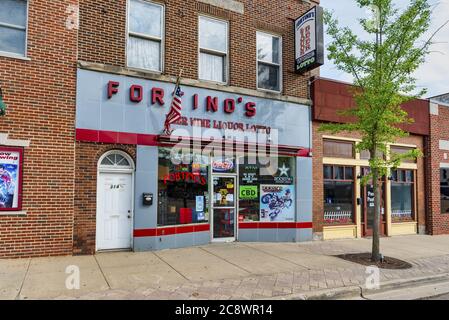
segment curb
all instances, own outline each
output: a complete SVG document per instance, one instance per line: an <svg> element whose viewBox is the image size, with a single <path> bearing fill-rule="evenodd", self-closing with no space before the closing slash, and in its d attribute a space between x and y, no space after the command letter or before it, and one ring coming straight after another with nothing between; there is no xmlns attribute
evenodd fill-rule
<svg viewBox="0 0 449 320"><path fill-rule="evenodd" d="M449 281L449 273L442 274L429 276L387 281L382 283L381 284L379 289L368 289L364 286L352 286L318 290L275 297L263 299L264 300L335 300L357 298L364 300L366 300L365 295L375 294L385 292L392 290L402 289L410 287L415 287L427 284Z"/></svg>
<svg viewBox="0 0 449 320"><path fill-rule="evenodd" d="M409 287L413 287L439 282L449 281L449 273L442 274L428 276L405 279L387 281L382 283L381 284L379 289L368 289L363 286L361 287L362 295L364 295L380 293L392 290L403 289Z"/></svg>

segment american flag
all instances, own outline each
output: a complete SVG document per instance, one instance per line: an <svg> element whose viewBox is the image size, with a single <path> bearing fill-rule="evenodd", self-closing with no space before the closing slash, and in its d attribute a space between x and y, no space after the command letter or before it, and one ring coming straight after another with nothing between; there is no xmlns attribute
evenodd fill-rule
<svg viewBox="0 0 449 320"><path fill-rule="evenodd" d="M164 128L164 132L166 135L170 135L172 131L170 127L171 124L176 122L177 121L181 118L182 104L182 100L181 99L184 94L182 91L178 81L174 92L173 93L173 99L171 105L170 111L166 116L166 118Z"/></svg>

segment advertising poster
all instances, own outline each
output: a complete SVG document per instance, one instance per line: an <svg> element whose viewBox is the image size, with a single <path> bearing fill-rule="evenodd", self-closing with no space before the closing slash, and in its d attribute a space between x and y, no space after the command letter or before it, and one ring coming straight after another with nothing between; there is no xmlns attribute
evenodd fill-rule
<svg viewBox="0 0 449 320"><path fill-rule="evenodd" d="M294 185L260 185L260 222L278 222L295 221L295 194Z"/></svg>
<svg viewBox="0 0 449 320"><path fill-rule="evenodd" d="M19 176L20 154L19 152L0 150L0 210L3 208L9 209L18 208L19 204Z"/></svg>

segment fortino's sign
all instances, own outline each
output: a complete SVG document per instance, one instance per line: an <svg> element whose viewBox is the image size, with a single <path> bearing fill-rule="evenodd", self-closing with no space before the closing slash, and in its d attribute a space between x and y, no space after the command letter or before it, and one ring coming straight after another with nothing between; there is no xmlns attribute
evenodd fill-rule
<svg viewBox="0 0 449 320"><path fill-rule="evenodd" d="M324 64L323 23L323 10L320 6L315 6L303 15L295 20L295 71L298 73L304 73L314 69Z"/></svg>

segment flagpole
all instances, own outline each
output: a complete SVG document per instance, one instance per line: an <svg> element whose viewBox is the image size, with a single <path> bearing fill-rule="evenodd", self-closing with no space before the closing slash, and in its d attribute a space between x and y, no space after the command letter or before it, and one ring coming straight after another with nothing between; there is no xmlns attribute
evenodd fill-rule
<svg viewBox="0 0 449 320"><path fill-rule="evenodd" d="M180 84L181 77L183 72L183 70L181 67L180 72L178 76L176 81L175 90L173 91L173 95L175 94Z"/></svg>
<svg viewBox="0 0 449 320"><path fill-rule="evenodd" d="M172 94L174 100L180 85L181 78L183 71L183 69L181 68L178 76L177 77L174 90ZM167 135L171 135L170 125L170 121L168 119L169 114L173 111L170 110L168 114L167 113L166 118L164 126L164 133ZM173 100L172 103L173 105ZM171 108L173 107L172 105Z"/></svg>

